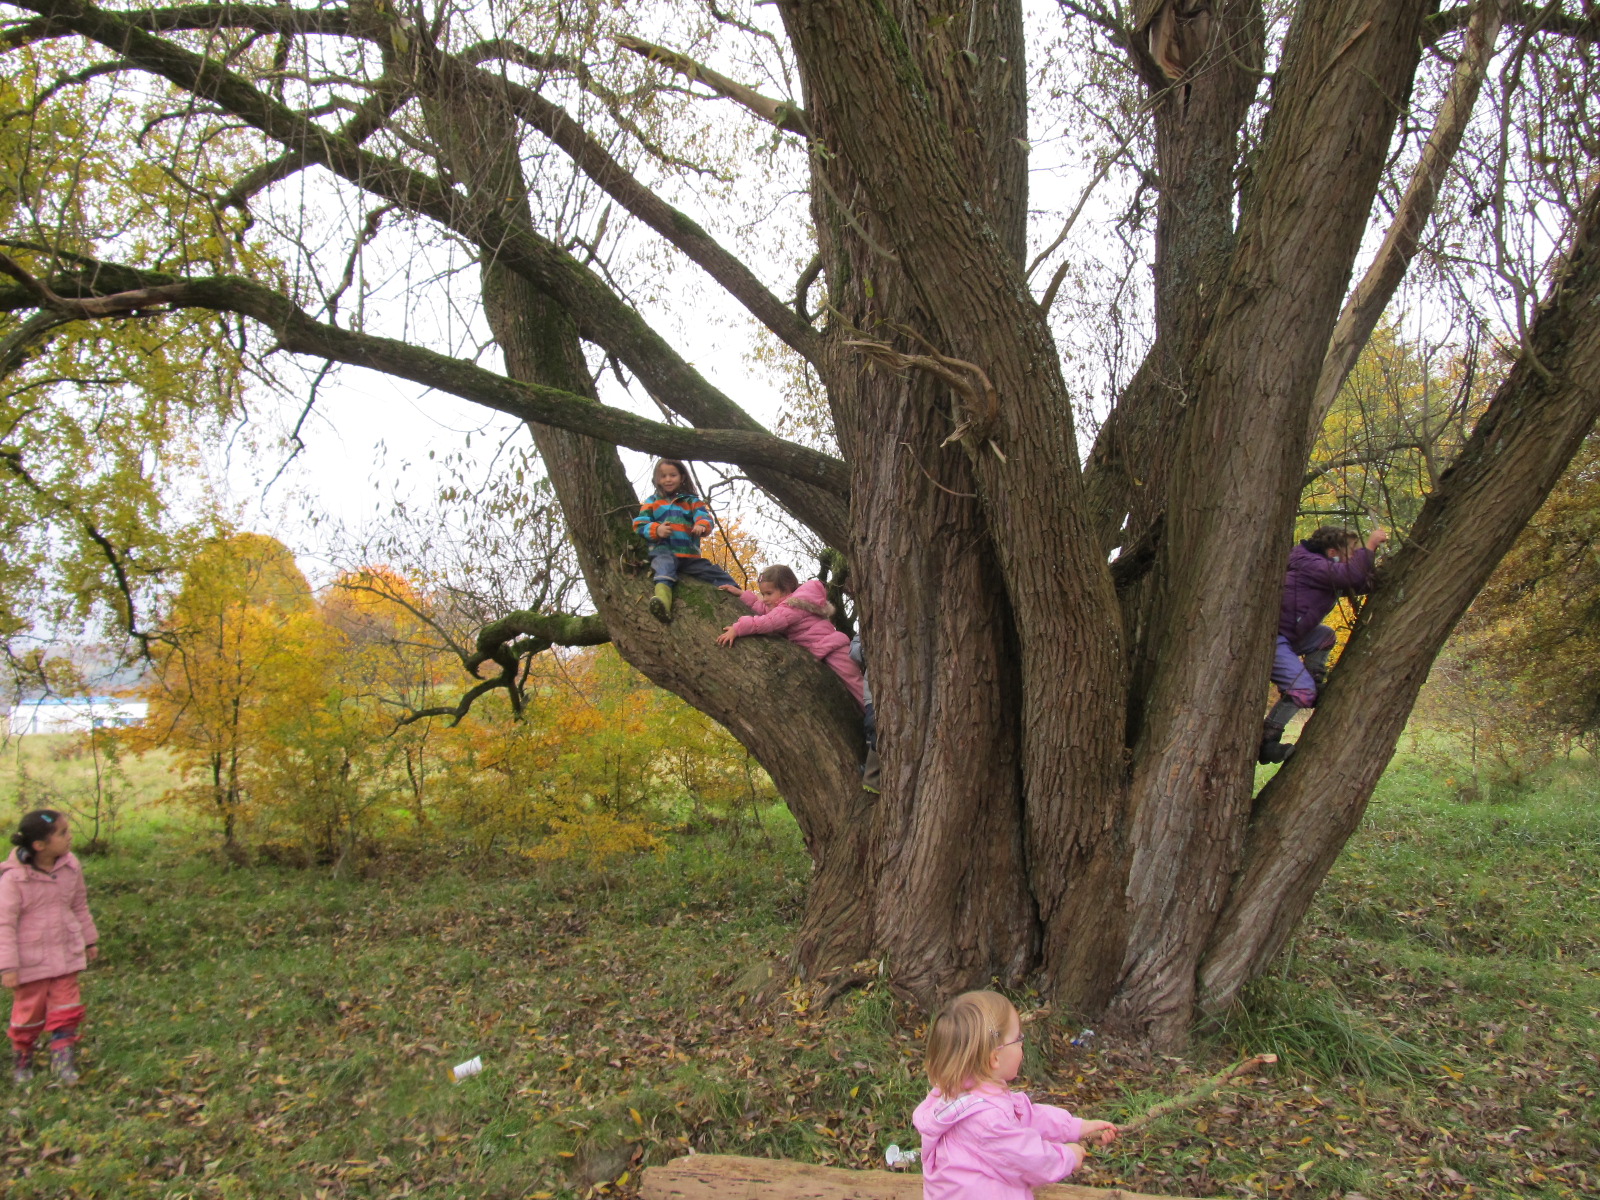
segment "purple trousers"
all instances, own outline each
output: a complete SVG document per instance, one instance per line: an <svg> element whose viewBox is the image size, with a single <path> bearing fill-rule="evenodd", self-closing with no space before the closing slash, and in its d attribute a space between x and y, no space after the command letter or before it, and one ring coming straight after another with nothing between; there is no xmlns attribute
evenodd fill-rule
<svg viewBox="0 0 1600 1200"><path fill-rule="evenodd" d="M1336 643L1336 635L1330 627L1319 624L1295 643L1281 634L1277 639L1271 678L1284 698L1299 708L1312 708L1316 704L1318 692L1317 678L1323 674L1328 655Z"/></svg>

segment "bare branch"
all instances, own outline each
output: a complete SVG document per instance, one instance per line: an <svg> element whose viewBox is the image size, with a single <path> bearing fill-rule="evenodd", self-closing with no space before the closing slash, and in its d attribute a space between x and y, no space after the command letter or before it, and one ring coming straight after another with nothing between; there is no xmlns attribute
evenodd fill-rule
<svg viewBox="0 0 1600 1200"><path fill-rule="evenodd" d="M1308 419L1310 437L1313 442L1345 381L1417 253L1422 231L1430 219L1439 189L1459 147L1489 65L1509 0L1479 0L1467 33L1465 53L1461 56L1433 129L1414 170L1409 185L1377 255L1341 311L1323 364Z"/></svg>
<svg viewBox="0 0 1600 1200"><path fill-rule="evenodd" d="M698 425L763 433L759 424L676 353L647 322L588 269L514 217L511 207L472 204L440 180L347 142L259 91L242 77L185 48L151 37L123 15L68 0L18 0L18 5L47 16L64 28L112 48L140 67L218 105L288 148L361 188L429 218L468 239L555 298L572 317L581 337L618 356L659 400ZM816 511L815 499L791 494L779 498L794 511ZM781 492L784 484L777 479L762 484Z"/></svg>
<svg viewBox="0 0 1600 1200"><path fill-rule="evenodd" d="M702 83L721 96L733 100L754 114L782 130L810 138L811 132L808 119L803 109L793 103L772 99L709 68L682 54L633 37L616 38L618 45L666 67L688 79Z"/></svg>
<svg viewBox="0 0 1600 1200"><path fill-rule="evenodd" d="M520 660L558 645L573 647L603 645L611 640L603 619L597 615L574 615L526 610L511 613L483 627L477 634L475 651L463 660L465 668L476 677L482 664L493 661L501 668L497 675L473 686L454 707L434 707L410 712L397 723L402 726L435 716L449 717L453 726L467 716L478 699L492 691L502 689L507 691L515 713L520 715L523 700L517 679Z"/></svg>
<svg viewBox="0 0 1600 1200"><path fill-rule="evenodd" d="M1401 441L1387 444L1375 450L1349 454L1321 464L1315 464L1308 470L1301 483L1302 491L1324 475L1352 467L1388 463L1396 452L1407 450L1426 452L1428 445L1417 441Z"/></svg>
<svg viewBox="0 0 1600 1200"><path fill-rule="evenodd" d="M472 78L503 96L514 113L559 146L585 174L627 209L696 263L790 347L815 366L821 352L815 332L758 280L752 271L684 213L672 207L625 170L594 137L560 107L526 86L479 70ZM444 71L444 87L454 86L453 72Z"/></svg>

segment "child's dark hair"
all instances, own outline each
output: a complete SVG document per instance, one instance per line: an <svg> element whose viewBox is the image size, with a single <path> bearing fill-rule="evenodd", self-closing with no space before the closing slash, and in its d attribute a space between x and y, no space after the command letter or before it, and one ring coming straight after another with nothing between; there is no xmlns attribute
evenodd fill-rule
<svg viewBox="0 0 1600 1200"><path fill-rule="evenodd" d="M774 565L763 569L758 576L758 582L769 582L786 594L795 592L799 588L799 583L792 569L786 565Z"/></svg>
<svg viewBox="0 0 1600 1200"><path fill-rule="evenodd" d="M11 842L17 849L18 860L24 863L31 863L35 852L33 848L34 841L47 841L66 819L65 815L59 811L46 809L31 811L21 819L18 831L12 835Z"/></svg>
<svg viewBox="0 0 1600 1200"><path fill-rule="evenodd" d="M651 478L652 486L655 486L655 477L661 465L668 465L674 467L678 472L680 479L680 490L685 492L694 493L695 489L691 474L683 461L670 458L660 458L652 469Z"/></svg>
<svg viewBox="0 0 1600 1200"><path fill-rule="evenodd" d="M1329 550L1342 550L1351 543L1360 540L1360 535L1355 531L1342 526L1326 525L1317 529L1303 543L1306 549L1317 554L1324 554Z"/></svg>

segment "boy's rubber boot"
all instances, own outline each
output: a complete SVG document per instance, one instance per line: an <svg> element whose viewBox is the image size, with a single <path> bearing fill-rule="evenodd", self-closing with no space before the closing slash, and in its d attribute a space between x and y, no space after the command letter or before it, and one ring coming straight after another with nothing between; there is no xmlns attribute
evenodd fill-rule
<svg viewBox="0 0 1600 1200"><path fill-rule="evenodd" d="M31 1048L28 1052L15 1051L14 1056L13 1081L16 1086L23 1086L31 1082L33 1078L32 1053Z"/></svg>
<svg viewBox="0 0 1600 1200"><path fill-rule="evenodd" d="M873 747L868 749L863 769L862 790L875 796L880 793L880 787L881 765L877 749Z"/></svg>
<svg viewBox="0 0 1600 1200"><path fill-rule="evenodd" d="M1279 764L1287 761L1295 752L1295 744L1283 744L1281 740L1285 729L1283 725L1269 721L1264 723L1262 737L1258 751L1257 763L1263 765Z"/></svg>
<svg viewBox="0 0 1600 1200"><path fill-rule="evenodd" d="M80 1077L75 1064L75 1046L69 1043L64 1045L53 1045L51 1049L51 1065L52 1073L61 1085L70 1087L78 1083Z"/></svg>
<svg viewBox="0 0 1600 1200"><path fill-rule="evenodd" d="M649 611L659 622L668 623L671 619L671 611L673 600L673 588L671 584L659 582L655 584L654 595L649 602Z"/></svg>

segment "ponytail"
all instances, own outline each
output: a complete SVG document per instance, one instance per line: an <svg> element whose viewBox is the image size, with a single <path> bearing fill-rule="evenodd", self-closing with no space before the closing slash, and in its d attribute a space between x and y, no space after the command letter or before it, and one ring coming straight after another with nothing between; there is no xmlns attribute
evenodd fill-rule
<svg viewBox="0 0 1600 1200"><path fill-rule="evenodd" d="M48 840L65 818L64 814L55 810L42 809L30 812L21 819L18 830L11 837L12 844L17 847L17 858L21 863L30 864L35 853L33 846L34 842Z"/></svg>

